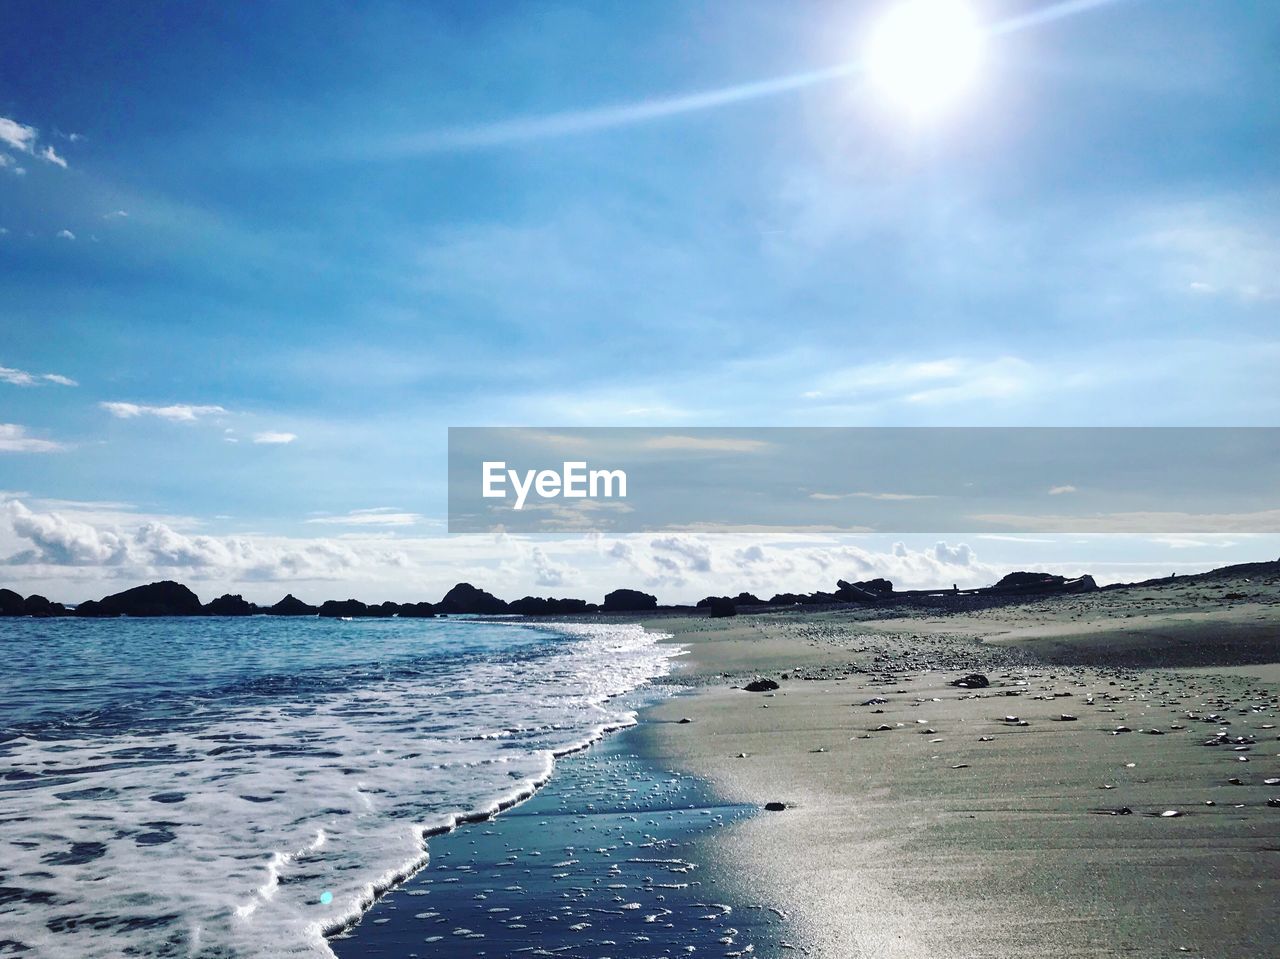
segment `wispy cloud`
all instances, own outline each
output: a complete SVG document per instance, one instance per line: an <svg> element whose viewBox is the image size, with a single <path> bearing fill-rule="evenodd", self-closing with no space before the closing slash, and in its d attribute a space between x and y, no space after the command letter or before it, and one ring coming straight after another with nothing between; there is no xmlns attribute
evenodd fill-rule
<svg viewBox="0 0 1280 959"><path fill-rule="evenodd" d="M856 492L838 493L814 492L809 494L810 499L822 501L830 501L859 498L883 501L907 501L933 499L939 498L932 494L914 494L890 492L870 492L854 491Z"/></svg>
<svg viewBox="0 0 1280 959"><path fill-rule="evenodd" d="M35 127L4 117L0 117L0 143L9 149L33 156L64 169L68 167L66 160L57 153L52 146L38 146L39 132Z"/></svg>
<svg viewBox="0 0 1280 959"><path fill-rule="evenodd" d="M12 385L28 387L41 385L48 383L66 386L77 386L78 382L68 377L54 373L35 374L19 369L0 366L0 382Z"/></svg>
<svg viewBox="0 0 1280 959"><path fill-rule="evenodd" d="M0 141L12 149L28 153L32 152L39 132L33 127L26 125L5 117L0 117Z"/></svg>
<svg viewBox="0 0 1280 959"><path fill-rule="evenodd" d="M401 511L394 507L379 507L374 508L355 510L343 515L315 517L307 520L308 524L327 525L358 526L367 527L371 526L394 527L415 525L423 521L423 517L419 514Z"/></svg>
<svg viewBox="0 0 1280 959"><path fill-rule="evenodd" d="M254 434L252 438L253 444L268 445L283 445L292 443L297 439L297 435L289 432L265 431Z"/></svg>
<svg viewBox="0 0 1280 959"><path fill-rule="evenodd" d="M1059 485L1051 487L1048 491L1048 495L1061 495L1072 494L1078 492L1078 488L1073 485L1065 484L1067 485Z"/></svg>
<svg viewBox="0 0 1280 959"><path fill-rule="evenodd" d="M918 405L939 404L1014 396L1030 390L1035 378L1035 367L1020 358L1012 356L999 356L989 359L948 357L930 360L863 364L834 372L823 377L815 388L802 394L804 399L828 404L898 402Z"/></svg>
<svg viewBox="0 0 1280 959"><path fill-rule="evenodd" d="M173 422L194 422L205 416L223 415L230 412L223 407L216 405L199 405L177 404L164 406L140 404L125 402L102 402L98 405L115 417L121 419L129 419L149 416Z"/></svg>
<svg viewBox="0 0 1280 959"><path fill-rule="evenodd" d="M64 169L68 167L65 159L56 153L52 146L47 146L40 150L38 155L43 159Z"/></svg>
<svg viewBox="0 0 1280 959"><path fill-rule="evenodd" d="M42 453L59 452L66 448L63 444L51 441L29 436L25 427L17 424L0 423L0 452L17 452Z"/></svg>
<svg viewBox="0 0 1280 959"><path fill-rule="evenodd" d="M645 449L698 452L725 452L754 453L763 451L771 446L767 441L744 438L709 436L668 435L648 438L642 444Z"/></svg>
<svg viewBox="0 0 1280 959"><path fill-rule="evenodd" d="M61 239L74 240L76 239L76 235L71 231L67 229L62 229L57 232L56 236Z"/></svg>

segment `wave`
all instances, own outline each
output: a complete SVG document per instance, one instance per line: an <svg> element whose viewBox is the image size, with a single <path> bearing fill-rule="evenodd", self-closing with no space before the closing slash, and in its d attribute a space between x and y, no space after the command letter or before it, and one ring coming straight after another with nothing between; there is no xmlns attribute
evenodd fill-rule
<svg viewBox="0 0 1280 959"><path fill-rule="evenodd" d="M532 795L552 775L555 759L635 720L615 699L665 672L675 651L638 626L548 624L537 633L542 642L498 645L481 655L425 655L377 666L330 667L290 682L254 677L157 708L137 702L15 729L0 747L0 841L11 851L0 870L0 937L44 956L331 956L325 937L351 925L377 897L425 865L428 838L465 822L486 819ZM449 625L448 636L461 629L525 631L520 625Z"/></svg>

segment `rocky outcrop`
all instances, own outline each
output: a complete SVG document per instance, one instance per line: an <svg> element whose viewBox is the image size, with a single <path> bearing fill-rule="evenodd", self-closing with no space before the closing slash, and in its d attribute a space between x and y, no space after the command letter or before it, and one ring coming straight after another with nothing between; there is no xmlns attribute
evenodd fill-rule
<svg viewBox="0 0 1280 959"><path fill-rule="evenodd" d="M452 614L463 613L471 614L494 615L508 612L508 604L493 595L468 583L459 583L450 590L436 607L437 612Z"/></svg>
<svg viewBox="0 0 1280 959"><path fill-rule="evenodd" d="M777 681L766 678L758 678L744 685L744 690L751 692L764 692L773 691L779 689L780 685Z"/></svg>
<svg viewBox="0 0 1280 959"><path fill-rule="evenodd" d="M748 592L744 591L734 597L727 597L709 596L700 600L695 604L695 608L708 608L717 602L729 602L739 606L756 605L766 605L765 601Z"/></svg>
<svg viewBox="0 0 1280 959"><path fill-rule="evenodd" d="M25 615L38 618L45 618L68 615L68 611L62 603L54 602L39 594L32 594L25 599L24 604Z"/></svg>
<svg viewBox="0 0 1280 959"><path fill-rule="evenodd" d="M203 608L196 594L184 585L171 581L163 581L134 588L105 597L101 600L82 603L75 610L76 616L93 617L129 616L134 617L177 616L197 616L203 614Z"/></svg>
<svg viewBox="0 0 1280 959"><path fill-rule="evenodd" d="M597 608L584 600L572 598L544 598L527 596L508 604L508 611L526 616L568 615L593 611Z"/></svg>
<svg viewBox="0 0 1280 959"><path fill-rule="evenodd" d="M222 616L245 616L257 614L262 611L256 605L243 599L240 594L225 594L204 605L204 611L205 615Z"/></svg>
<svg viewBox="0 0 1280 959"><path fill-rule="evenodd" d="M737 615L737 603L733 598L725 597L713 597L708 605L708 610L710 618L729 618Z"/></svg>
<svg viewBox="0 0 1280 959"><path fill-rule="evenodd" d="M270 615L289 616L301 616L316 615L318 609L296 598L290 593L277 603L264 611Z"/></svg>
<svg viewBox="0 0 1280 959"><path fill-rule="evenodd" d="M954 687L973 689L990 687L990 682L988 677L982 674L973 673L965 676L957 680L952 681L948 684Z"/></svg>
<svg viewBox="0 0 1280 959"><path fill-rule="evenodd" d="M612 591L605 596L601 609L607 612L623 612L650 611L657 608L657 601L655 596L636 590L623 588Z"/></svg>
<svg viewBox="0 0 1280 959"><path fill-rule="evenodd" d="M402 618L430 618L435 616L436 614L434 605L428 602L419 602L401 604L396 615Z"/></svg>
<svg viewBox="0 0 1280 959"><path fill-rule="evenodd" d="M323 618L336 618L365 616L369 615L369 607L363 602L354 599L342 600L327 600L318 608L318 615Z"/></svg>
<svg viewBox="0 0 1280 959"><path fill-rule="evenodd" d="M995 584L980 592L1011 595L1053 593L1080 593L1096 591L1098 587L1092 576L1086 575L1071 580L1061 575L1039 572L1017 571L1008 574Z"/></svg>
<svg viewBox="0 0 1280 959"><path fill-rule="evenodd" d="M14 591L6 588L0 588L0 616L21 616L26 615L25 608L25 602L22 596Z"/></svg>

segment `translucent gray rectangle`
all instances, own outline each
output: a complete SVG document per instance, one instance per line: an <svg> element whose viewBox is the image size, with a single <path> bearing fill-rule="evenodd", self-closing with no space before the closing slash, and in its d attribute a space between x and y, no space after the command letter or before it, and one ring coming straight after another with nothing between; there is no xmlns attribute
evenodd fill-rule
<svg viewBox="0 0 1280 959"><path fill-rule="evenodd" d="M472 428L449 430L449 531L457 534L505 530L518 533L627 532L679 529L904 533L992 532L1163 533L1280 533L1280 428Z"/></svg>

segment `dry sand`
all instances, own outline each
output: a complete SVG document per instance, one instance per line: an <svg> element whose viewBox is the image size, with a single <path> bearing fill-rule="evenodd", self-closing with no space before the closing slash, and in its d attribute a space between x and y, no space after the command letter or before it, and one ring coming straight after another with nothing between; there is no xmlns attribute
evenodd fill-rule
<svg viewBox="0 0 1280 959"><path fill-rule="evenodd" d="M727 620L663 619L652 623L690 649L677 680L695 688L652 711L646 733L665 758L710 779L733 801L786 803L782 812L765 812L725 833L717 853L741 876L749 894L787 910L792 942L820 957L975 957L1194 956L1222 959L1280 956L1280 809L1267 805L1280 791L1280 733L1280 659L1280 576L1269 580L1190 582L959 612L894 609L890 620L871 612L771 613ZM947 684L971 670L987 674L992 687L967 691ZM736 688L759 674L781 682L776 693L752 693Z"/></svg>

